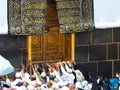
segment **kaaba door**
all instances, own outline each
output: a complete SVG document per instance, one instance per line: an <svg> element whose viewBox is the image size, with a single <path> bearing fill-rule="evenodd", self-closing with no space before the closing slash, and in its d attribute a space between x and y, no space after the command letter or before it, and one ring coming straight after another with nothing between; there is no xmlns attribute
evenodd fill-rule
<svg viewBox="0 0 120 90"><path fill-rule="evenodd" d="M46 21L46 25L48 26L48 30L47 28L46 33L34 36L31 36L31 42L28 44L31 44L31 58L33 62L53 62L65 60L71 60L71 36L73 35L69 34L61 34L59 28L57 13L55 1L53 0L47 0L47 4Z"/></svg>
<svg viewBox="0 0 120 90"><path fill-rule="evenodd" d="M36 62L34 63L41 62L53 62L65 60L71 60L71 34L61 34L58 29L58 27L52 27L54 28L50 28L50 31L46 33L41 35L31 36L31 48L32 46L31 52L32 62Z"/></svg>

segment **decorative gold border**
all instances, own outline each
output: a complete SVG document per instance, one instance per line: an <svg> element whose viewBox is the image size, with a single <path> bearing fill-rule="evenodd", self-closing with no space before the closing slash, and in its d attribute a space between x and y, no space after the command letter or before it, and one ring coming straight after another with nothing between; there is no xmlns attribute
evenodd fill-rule
<svg viewBox="0 0 120 90"><path fill-rule="evenodd" d="M9 24L10 34L17 35L30 35L44 33L45 26L46 22L46 10L47 4L46 0L8 0L8 7L9 17L8 15L9 19Z"/></svg>
<svg viewBox="0 0 120 90"><path fill-rule="evenodd" d="M92 3L93 4L92 0L56 0L57 7L57 11L59 20L60 30L61 33L69 33L80 32L93 30L93 7Z"/></svg>

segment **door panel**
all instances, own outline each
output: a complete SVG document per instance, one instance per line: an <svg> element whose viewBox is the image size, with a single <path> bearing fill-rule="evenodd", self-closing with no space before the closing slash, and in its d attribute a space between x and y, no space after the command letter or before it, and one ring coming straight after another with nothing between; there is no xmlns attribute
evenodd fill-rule
<svg viewBox="0 0 120 90"><path fill-rule="evenodd" d="M58 19L56 7L56 4L54 0L47 0L47 4L46 21L46 27L47 27L45 31L47 31L43 34L34 36L31 36L32 40L31 42L32 50L31 48L32 54L32 61L35 62L53 62L65 60L71 60L71 34L64 34L60 33Z"/></svg>

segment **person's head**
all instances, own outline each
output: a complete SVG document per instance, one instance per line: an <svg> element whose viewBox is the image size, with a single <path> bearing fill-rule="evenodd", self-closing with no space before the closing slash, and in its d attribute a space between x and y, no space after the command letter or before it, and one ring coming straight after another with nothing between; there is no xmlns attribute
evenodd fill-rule
<svg viewBox="0 0 120 90"><path fill-rule="evenodd" d="M120 73L118 73L118 77L120 78Z"/></svg>
<svg viewBox="0 0 120 90"><path fill-rule="evenodd" d="M46 73L44 71L39 75L44 79L46 78Z"/></svg>
<svg viewBox="0 0 120 90"><path fill-rule="evenodd" d="M22 76L20 72L16 72L15 74L15 78L21 78L21 76Z"/></svg>
<svg viewBox="0 0 120 90"><path fill-rule="evenodd" d="M36 80L36 76L34 75L32 75L30 79L32 80L30 81L32 81Z"/></svg>
<svg viewBox="0 0 120 90"><path fill-rule="evenodd" d="M71 90L75 89L75 88L73 84L68 84L69 89Z"/></svg>

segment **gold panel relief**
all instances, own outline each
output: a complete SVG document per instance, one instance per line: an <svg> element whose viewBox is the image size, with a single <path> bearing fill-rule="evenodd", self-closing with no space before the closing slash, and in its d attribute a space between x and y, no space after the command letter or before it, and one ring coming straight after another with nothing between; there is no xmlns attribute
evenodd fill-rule
<svg viewBox="0 0 120 90"><path fill-rule="evenodd" d="M31 42L32 46L31 44L32 48L32 58L33 62L36 61L44 60L43 59L43 45L42 38L43 40L42 35L37 35L35 36L31 36L32 38Z"/></svg>
<svg viewBox="0 0 120 90"><path fill-rule="evenodd" d="M32 40L31 44L32 42L32 46L33 50L35 48L41 48L41 43L40 42L42 37L40 36L42 35L35 35L37 36L32 36Z"/></svg>
<svg viewBox="0 0 120 90"><path fill-rule="evenodd" d="M52 47L57 47L59 43L58 38L59 40L58 36L58 32L49 32L48 34L47 32L46 41L47 48Z"/></svg>
<svg viewBox="0 0 120 90"><path fill-rule="evenodd" d="M60 54L59 47L55 47L57 48L47 49L45 52L45 57L46 55L45 60L59 60L60 58Z"/></svg>

